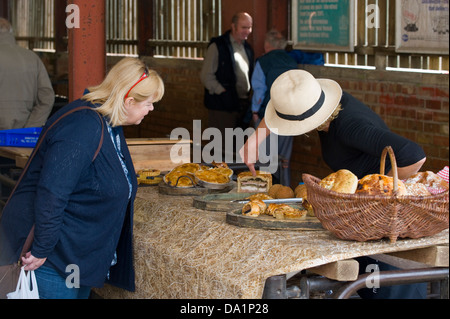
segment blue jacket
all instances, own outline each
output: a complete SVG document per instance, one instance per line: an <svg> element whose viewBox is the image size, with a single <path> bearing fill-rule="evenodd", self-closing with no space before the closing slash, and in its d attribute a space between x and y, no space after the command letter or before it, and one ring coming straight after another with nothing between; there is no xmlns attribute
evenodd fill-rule
<svg viewBox="0 0 450 319"><path fill-rule="evenodd" d="M253 99L262 98L262 103L258 112L261 119L265 116L265 110L268 103L270 99L270 89L274 81L282 74L290 70L294 69L298 69L298 65L296 61L284 50L272 50L257 59L257 63L261 68L263 74L260 75L260 80L254 77L258 75L255 70L254 76L252 79L252 87L255 80L253 79L263 81L264 79L265 89L264 96L261 97L257 96ZM254 92L258 90L253 86Z"/></svg>
<svg viewBox="0 0 450 319"><path fill-rule="evenodd" d="M31 250L32 255L39 258L47 257L45 265L52 267L65 276L72 274L66 272L66 266L74 264L80 268L80 285L95 287L102 287L109 271L110 283L119 287L134 291L134 276L132 242L133 218L133 207L137 186L132 162L122 129L119 128L123 157L129 172L132 172L132 192L129 200L129 186L116 151L106 127L106 122L104 118L103 143L100 152L93 162L93 158L100 142L102 126L98 115L90 110L81 110L67 116L50 129L13 196L4 210L0 225L0 260L1 264L18 260L24 241L33 224L35 224L34 240ZM85 105L94 106L82 100L77 100L66 106L49 119L43 131L61 115L71 109ZM117 252L117 265L110 267L115 252Z"/></svg>

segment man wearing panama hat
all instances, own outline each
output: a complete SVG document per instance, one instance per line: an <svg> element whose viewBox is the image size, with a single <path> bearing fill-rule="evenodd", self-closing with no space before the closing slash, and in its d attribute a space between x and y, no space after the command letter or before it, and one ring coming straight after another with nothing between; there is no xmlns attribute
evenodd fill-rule
<svg viewBox="0 0 450 319"><path fill-rule="evenodd" d="M268 104L263 118L255 133L251 135L239 152L242 159L251 172L255 172L254 165L258 159L258 147L271 132L279 135L292 136L301 135L318 129L323 159L332 170L347 169L351 171L360 178L366 175L379 173L380 157L383 149L388 145L392 146L396 157L399 178L404 179L419 171L426 159L423 149L415 143L389 130L381 118L367 106L349 94L343 91L338 83L329 79L315 79L309 72L302 70L290 70L280 75L273 84L271 90L271 99ZM389 287L382 287L375 290L364 288L357 292L364 298L397 299L420 299L426 297L426 283L408 285L400 285ZM379 270L391 270L396 268L367 257L357 258L360 263L360 272L364 273L367 265L378 264ZM385 168L390 176L391 164L387 162Z"/></svg>
<svg viewBox="0 0 450 319"><path fill-rule="evenodd" d="M426 159L423 149L415 143L391 131L379 116L367 106L349 94L343 91L338 83L330 79L316 79L308 72L304 70L290 70L280 75L273 84L271 90L271 98L267 106L264 117L255 133L251 136L240 151L240 155L244 163L249 167L250 171L254 172L254 164L258 159L258 147L271 131L281 136L295 136L304 134L317 129L321 143L322 155L325 162L332 170L347 169L351 171L360 178L368 174L379 173L379 166L380 156L384 147L390 145L393 149L396 156L399 178L404 179L419 171ZM386 169L388 173L391 168L390 163L386 162Z"/></svg>

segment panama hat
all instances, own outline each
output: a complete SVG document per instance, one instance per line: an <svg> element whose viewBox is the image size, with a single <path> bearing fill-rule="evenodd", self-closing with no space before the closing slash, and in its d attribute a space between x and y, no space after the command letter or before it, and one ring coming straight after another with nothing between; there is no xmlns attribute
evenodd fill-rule
<svg viewBox="0 0 450 319"><path fill-rule="evenodd" d="M309 72L302 70L291 70L282 74L273 82L270 93L271 97L265 112L265 121L268 129L278 135L289 136L301 135L315 129L325 122L332 114L339 104L342 94L342 89L338 83L329 79L316 79Z"/></svg>

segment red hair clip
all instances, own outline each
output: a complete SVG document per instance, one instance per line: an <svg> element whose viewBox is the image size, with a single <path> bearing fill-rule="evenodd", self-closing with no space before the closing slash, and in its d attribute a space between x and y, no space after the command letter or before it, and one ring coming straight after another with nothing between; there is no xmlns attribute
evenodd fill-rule
<svg viewBox="0 0 450 319"><path fill-rule="evenodd" d="M124 100L126 100L129 94L134 87L142 81L149 76L148 71L148 69L146 68L143 74L139 79L129 90L126 94L124 98Z"/></svg>

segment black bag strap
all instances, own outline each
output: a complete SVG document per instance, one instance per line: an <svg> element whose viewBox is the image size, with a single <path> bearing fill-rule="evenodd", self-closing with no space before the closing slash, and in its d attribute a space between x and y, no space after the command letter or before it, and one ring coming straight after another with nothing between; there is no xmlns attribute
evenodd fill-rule
<svg viewBox="0 0 450 319"><path fill-rule="evenodd" d="M5 208L12 197L19 184L26 172L28 168L38 149L43 141L45 136L49 130L61 120L67 116L77 111L88 109L88 110L92 110L99 116L102 127L101 136L98 147L91 162L95 160L101 149L103 143L104 135L104 123L101 115L92 108L88 106L82 106L73 109L67 112L62 115L51 124L45 131L39 140L33 151L30 156L16 184L8 198L8 199L4 207ZM24 255L30 250L34 237L34 225L33 225L28 235L22 250L20 257ZM19 257L19 262L21 261Z"/></svg>

